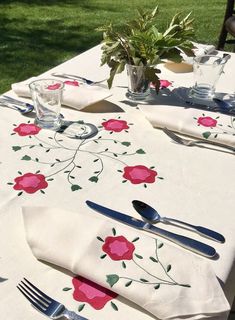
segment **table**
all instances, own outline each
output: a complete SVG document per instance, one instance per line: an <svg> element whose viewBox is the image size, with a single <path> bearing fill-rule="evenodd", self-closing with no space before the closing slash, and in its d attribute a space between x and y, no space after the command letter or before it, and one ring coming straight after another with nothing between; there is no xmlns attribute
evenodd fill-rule
<svg viewBox="0 0 235 320"><path fill-rule="evenodd" d="M25 311L27 302L23 303L24 299L15 289L16 285L24 276L38 282L39 276L43 288L48 291L48 283L54 279L55 285L51 294L55 292L66 304L80 310L81 314L94 319L94 310L82 304L75 306L76 301L71 301L71 291L62 288L70 288L72 275L50 265L37 261L33 256L26 242L21 211L22 206L42 206L58 207L75 212L77 211L90 212L84 201L88 199L129 214L138 217L131 205L132 199L140 199L158 208L160 214L181 219L196 224L200 223L222 233L226 239L226 244L212 243L219 255L219 259L210 261L231 306L233 302L235 289L235 240L234 227L235 165L234 156L205 149L184 147L174 143L160 130L154 129L137 108L139 104L129 101L125 96L127 83L126 72L116 76L112 90L113 95L106 100L79 111L63 107L62 111L66 119L75 120L81 119L85 121L100 124L108 120L107 115L115 117L117 112L134 119L141 130L135 129L135 138L139 149L135 149L135 154L146 153L148 164L157 165L158 183L137 185L121 182L109 183L111 176L120 177L118 162L113 160L115 152L102 163L103 175L99 174L100 167L95 169L95 165L99 160L89 150L90 158L85 157L83 152L71 171L66 173L66 165L54 170L58 163L64 163L74 156L75 145L79 142L68 138L65 143L48 131L21 135L19 127L20 123L34 122L31 118L26 118L14 111L1 108L0 127L1 142L0 147L0 167L1 171L0 188L0 272L1 280L0 287L1 293L0 312L5 318L16 319L23 314L26 319L39 319L43 317L29 307ZM106 66L100 67L100 46L97 46L41 75L47 77L53 72L74 73L95 80L107 79L109 70ZM47 183L40 175L41 183L37 191L23 190L17 189L15 179L19 181L26 173L47 175ZM235 70L235 53L228 62L217 87L220 92L231 92L235 89L231 78L231 70ZM161 65L161 78L188 87L192 84L192 73L176 73ZM158 104L181 103L163 94L150 103ZM133 314L137 319L143 317L142 311L136 310ZM103 310L95 315L97 319L104 317L103 312L112 312ZM181 229L182 234L192 236L191 232ZM94 172L88 172L88 163L94 167ZM125 312L119 307L120 316L125 317ZM14 312L11 305L13 296L15 300ZM193 234L194 239L201 240L200 236ZM122 146L128 146L128 141L124 140ZM140 145L143 141L143 127L145 145ZM212 245L211 241L202 239L207 243ZM113 135L109 137L116 143ZM124 303L120 298L119 306ZM15 96L11 90L8 94ZM80 174L84 166L86 170ZM145 314L145 317L153 317ZM130 122L127 131L131 126Z"/></svg>

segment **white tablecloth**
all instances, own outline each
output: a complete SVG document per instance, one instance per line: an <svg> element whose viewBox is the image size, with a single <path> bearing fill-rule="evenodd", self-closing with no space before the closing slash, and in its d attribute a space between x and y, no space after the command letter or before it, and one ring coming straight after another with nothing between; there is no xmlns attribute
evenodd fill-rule
<svg viewBox="0 0 235 320"><path fill-rule="evenodd" d="M107 132L106 140L101 143L98 138L87 152L76 153L80 141L56 135L49 131L31 132L33 126L27 128L28 122L33 123L33 119L23 116L12 110L0 108L0 129L1 141L0 148L0 167L1 171L0 188L0 288L1 292L0 313L7 319L42 319L42 315L36 312L16 289L17 283L24 277L29 278L42 289L74 310L91 319L118 318L129 319L129 315L137 319L153 317L121 297L112 298L98 311L92 302L78 300L74 287L76 280L73 275L63 270L36 260L26 242L21 207L34 205L41 206L58 207L75 212L79 210L85 215L91 212L85 205L85 200L91 200L138 217L131 204L132 199L142 200L157 208L162 215L169 216L209 227L222 233L226 239L225 245L202 238L198 235L182 229L161 225L161 227L189 236L214 246L220 258L209 261L230 304L232 304L235 290L235 237L234 230L235 166L234 155L200 148L188 148L174 143L160 130L154 129L137 108L139 104L129 101L125 96L127 84L126 74L122 73L115 78L112 95L107 101L100 102L81 111L63 108L65 118L71 120L82 120L95 124L103 130L106 122L111 119L125 121L126 129L121 132L122 139L118 140L118 132L113 131ZM95 80L107 78L109 69L105 66L99 67L100 47L98 46L68 61L43 75L48 77L53 71L73 73ZM135 184L129 179L123 179L123 160L127 166L143 165L158 172L154 183L145 183ZM175 86L179 85L187 87L193 83L192 73L175 73L162 66L161 78L173 82ZM235 66L235 56L231 56L218 85L218 90L231 93L233 89L231 73ZM176 104L176 99L162 92L160 96L154 97L148 104ZM129 145L128 134L135 127L135 142ZM121 144L123 148L122 154L116 154L115 144ZM26 183L35 179L33 189ZM133 114L134 121L132 125L128 118ZM15 298L14 311L10 305ZM23 135L25 131L29 130L27 134Z"/></svg>

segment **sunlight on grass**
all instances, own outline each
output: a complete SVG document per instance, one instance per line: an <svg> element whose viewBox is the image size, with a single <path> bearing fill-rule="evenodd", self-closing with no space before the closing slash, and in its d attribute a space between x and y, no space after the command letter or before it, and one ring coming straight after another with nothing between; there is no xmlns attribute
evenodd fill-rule
<svg viewBox="0 0 235 320"><path fill-rule="evenodd" d="M225 6L225 0L214 0L209 2L205 0L163 0L155 1L131 0L133 1L119 0L114 1L108 0L70 0L66 1L46 0L23 0L19 1L7 0L0 1L0 17L1 21L0 30L0 68L1 72L0 87L0 93L10 89L10 84L39 74L51 68L101 42L102 35L94 30L95 28L111 21L115 23L123 21L131 16L137 7L152 8L158 3L160 11L159 18L159 29L165 27L175 13L181 11L185 13L192 11L192 16L195 20L196 37L198 42L216 44L222 23Z"/></svg>

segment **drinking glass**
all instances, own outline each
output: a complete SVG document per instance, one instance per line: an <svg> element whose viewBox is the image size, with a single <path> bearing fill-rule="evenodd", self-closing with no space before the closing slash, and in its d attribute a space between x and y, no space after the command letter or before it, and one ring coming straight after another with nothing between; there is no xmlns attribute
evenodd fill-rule
<svg viewBox="0 0 235 320"><path fill-rule="evenodd" d="M214 97L215 93L215 87L224 67L224 63L219 63L221 62L221 58L215 55L206 55L202 56L194 57L193 67L193 71L195 83L193 87L191 88L190 93L190 97L201 99L206 99L210 100Z"/></svg>
<svg viewBox="0 0 235 320"><path fill-rule="evenodd" d="M64 86L64 83L61 81L53 79L41 79L31 82L29 85L36 113L36 117L35 122L39 127L47 129L56 130L60 128L61 124L61 114L60 116L62 94Z"/></svg>

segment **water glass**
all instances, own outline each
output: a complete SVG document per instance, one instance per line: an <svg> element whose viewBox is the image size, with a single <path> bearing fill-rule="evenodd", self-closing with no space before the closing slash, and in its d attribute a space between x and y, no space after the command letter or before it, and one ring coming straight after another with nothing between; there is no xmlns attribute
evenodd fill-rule
<svg viewBox="0 0 235 320"><path fill-rule="evenodd" d="M128 88L127 97L132 100L144 100L150 93L149 82L146 78L145 73L145 67L143 66L128 65L125 67L127 68L128 84Z"/></svg>
<svg viewBox="0 0 235 320"><path fill-rule="evenodd" d="M194 58L193 67L193 71L195 84L190 91L190 97L201 99L206 99L210 100L214 97L215 93L215 87L218 80L222 72L224 67L224 63L221 63L221 58L215 55L205 55L203 56L199 56Z"/></svg>
<svg viewBox="0 0 235 320"><path fill-rule="evenodd" d="M60 116L62 94L64 86L64 84L62 81L54 79L41 79L31 82L29 85L36 113L36 117L35 122L38 126L42 128L56 130L60 128L61 124L61 114Z"/></svg>

